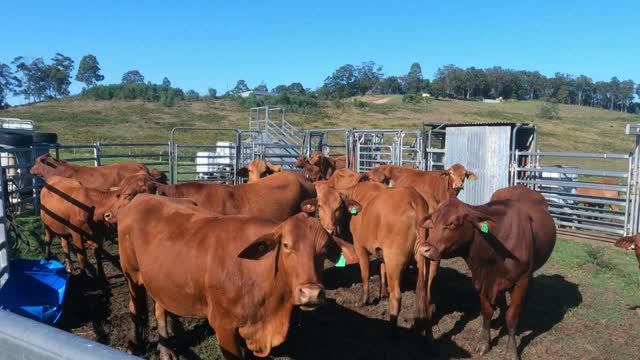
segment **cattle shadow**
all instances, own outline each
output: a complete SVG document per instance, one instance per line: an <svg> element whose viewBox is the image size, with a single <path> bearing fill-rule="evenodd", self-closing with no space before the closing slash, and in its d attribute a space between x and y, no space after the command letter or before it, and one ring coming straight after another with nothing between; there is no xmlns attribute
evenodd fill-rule
<svg viewBox="0 0 640 360"><path fill-rule="evenodd" d="M63 312L57 327L68 331L90 324L91 327L96 337L95 341L105 344L109 343L109 335L105 328L111 313L110 307L111 289L103 283L93 278L79 275L71 275L67 283L67 287L63 305Z"/></svg>
<svg viewBox="0 0 640 360"><path fill-rule="evenodd" d="M389 332L388 321L379 319L371 318L339 305L333 299L329 299L325 307L312 312L295 311L292 316L288 340L283 344L273 349L272 357L279 359L396 359L402 360L432 358L437 354L434 345L425 338L420 336L410 329L400 328L393 337ZM470 357L469 353L453 342L447 342L446 346L451 357Z"/></svg>

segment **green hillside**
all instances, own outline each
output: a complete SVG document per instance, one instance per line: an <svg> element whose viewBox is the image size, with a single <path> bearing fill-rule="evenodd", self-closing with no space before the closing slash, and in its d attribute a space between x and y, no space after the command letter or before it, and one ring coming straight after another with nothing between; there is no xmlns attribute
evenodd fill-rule
<svg viewBox="0 0 640 360"><path fill-rule="evenodd" d="M311 114L288 113L287 119L295 125L305 129L346 127L363 128L420 128L422 122L473 122L504 121L532 123L538 126L540 149L548 151L628 152L633 148L634 138L624 135L625 123L640 122L640 116L623 113L572 105L559 105L560 119L552 120L541 119L536 116L542 103L537 101L510 101L498 104L454 100L448 101L434 101L429 104L403 104L400 96L368 96L363 98L347 99L339 103L328 102L322 103L320 108ZM227 127L247 128L248 124L248 111L232 101L223 99L211 101L182 102L172 107L138 101L93 101L68 98L0 111L0 117L15 117L34 120L38 130L57 132L61 143L70 144L91 143L97 141L121 142L158 141L168 141L169 130L176 126Z"/></svg>

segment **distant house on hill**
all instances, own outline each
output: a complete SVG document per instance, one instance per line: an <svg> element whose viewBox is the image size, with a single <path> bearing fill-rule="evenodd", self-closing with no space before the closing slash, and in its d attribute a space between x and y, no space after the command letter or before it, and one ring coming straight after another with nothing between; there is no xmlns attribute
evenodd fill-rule
<svg viewBox="0 0 640 360"><path fill-rule="evenodd" d="M242 92L240 94L241 97L245 98L250 96L253 95L257 97L261 97L265 96L274 95L273 93L266 91L261 91L252 90L248 91Z"/></svg>

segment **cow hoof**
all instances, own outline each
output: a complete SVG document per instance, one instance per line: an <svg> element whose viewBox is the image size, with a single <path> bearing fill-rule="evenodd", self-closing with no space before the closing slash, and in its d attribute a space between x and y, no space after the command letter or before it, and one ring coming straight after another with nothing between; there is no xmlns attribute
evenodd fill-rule
<svg viewBox="0 0 640 360"><path fill-rule="evenodd" d="M484 342L486 343L482 343L477 346L476 351L479 355L483 355L490 351L490 346L489 342Z"/></svg>

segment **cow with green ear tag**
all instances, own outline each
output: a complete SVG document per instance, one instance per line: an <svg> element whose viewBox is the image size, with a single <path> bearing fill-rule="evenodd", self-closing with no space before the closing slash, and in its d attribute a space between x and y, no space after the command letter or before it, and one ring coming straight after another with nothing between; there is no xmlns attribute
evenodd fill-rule
<svg viewBox="0 0 640 360"><path fill-rule="evenodd" d="M402 271L408 264L416 264L418 271L416 287L416 303L417 315L415 319L415 329L430 336L430 310L426 279L430 262L417 253L418 245L427 237L424 229L419 226L419 220L429 212L428 205L421 195L413 189L407 187L389 188L381 183L367 182L359 183L349 188L337 190L321 180L316 186L318 198L301 203L303 211L318 212L321 224L328 232L333 233L342 222L346 221L350 230L361 273L363 288L361 301L355 305L362 306L372 303L369 294L369 255L375 256L381 260L381 286L380 297L389 296L389 324L392 331L396 331L397 321L401 306L401 294L400 287Z"/></svg>
<svg viewBox="0 0 640 360"><path fill-rule="evenodd" d="M520 185L498 190L492 197L492 201L482 206L471 206L453 198L442 203L434 212L423 219L422 224L428 231L428 237L419 248L419 252L425 257L434 261L455 257L462 257L470 268L474 287L479 291L483 325L477 351L482 355L490 350L490 324L493 314L496 297L501 293L508 291L511 295L511 301L506 314L506 324L508 335L507 350L510 358L519 359L515 337L516 329L520 315L534 271L543 266L552 252L556 239L555 223L549 213L546 201L540 194Z"/></svg>

